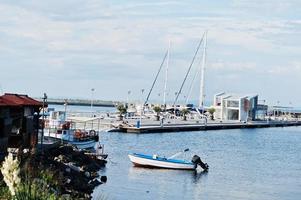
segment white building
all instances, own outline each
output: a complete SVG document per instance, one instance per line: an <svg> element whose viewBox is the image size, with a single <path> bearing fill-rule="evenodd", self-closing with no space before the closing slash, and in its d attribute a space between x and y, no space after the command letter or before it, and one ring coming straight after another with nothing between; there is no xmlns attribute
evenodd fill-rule
<svg viewBox="0 0 301 200"><path fill-rule="evenodd" d="M214 107L215 109L214 118L218 120L231 120L242 121L255 120L258 101L258 95L237 95L225 93L223 93L225 92L214 95Z"/></svg>

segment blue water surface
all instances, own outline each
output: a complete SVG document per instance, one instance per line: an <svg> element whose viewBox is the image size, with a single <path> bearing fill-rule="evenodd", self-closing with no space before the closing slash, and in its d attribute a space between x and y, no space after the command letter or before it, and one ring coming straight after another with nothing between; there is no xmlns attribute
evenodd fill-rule
<svg viewBox="0 0 301 200"><path fill-rule="evenodd" d="M296 200L301 199L301 127L287 127L283 128L245 129L166 133L139 134L117 133L101 133L101 140L105 147L105 151L109 154L108 163L105 169L100 171L101 175L107 175L108 182L96 188L93 194L96 200L100 197L113 200L126 199L150 199L154 200L173 199L198 199L221 200L227 199L236 200ZM196 154L209 164L210 168L208 173L185 171L157 169L149 169L133 167L127 156L131 152L154 154L169 156L188 147L191 151L189 156Z"/></svg>

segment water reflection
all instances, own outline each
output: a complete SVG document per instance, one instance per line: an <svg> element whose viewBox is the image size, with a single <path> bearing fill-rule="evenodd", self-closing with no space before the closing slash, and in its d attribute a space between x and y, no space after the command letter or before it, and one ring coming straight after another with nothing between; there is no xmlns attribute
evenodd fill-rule
<svg viewBox="0 0 301 200"><path fill-rule="evenodd" d="M301 183L301 140L300 127L291 127L287 128L280 128L245 130L226 130L202 132L187 132L156 134L142 134L102 133L101 138L106 147L106 151L109 155L109 160L106 169L99 173L108 177L108 182L98 187L94 193L107 193L110 199L148 199L152 200L169 199L208 199L213 200L232 199L236 200L265 199L281 200L286 199L299 199ZM200 169L196 171L190 171L159 169L153 169L134 167L127 156L130 152L139 152L150 154L170 155L179 150L188 147L210 165L209 172L204 172ZM278 170L282 168L287 170Z"/></svg>
<svg viewBox="0 0 301 200"><path fill-rule="evenodd" d="M201 178L207 178L207 176L209 172L210 171L201 171L195 170L193 174L193 183L195 183L195 184L199 182Z"/></svg>
<svg viewBox="0 0 301 200"><path fill-rule="evenodd" d="M197 184L203 178L207 178L209 171L199 170L180 170L168 169L164 169L148 167L147 168L134 166L130 167L128 173L129 179L137 179L139 176L148 174L156 176L184 176L191 177L192 183Z"/></svg>

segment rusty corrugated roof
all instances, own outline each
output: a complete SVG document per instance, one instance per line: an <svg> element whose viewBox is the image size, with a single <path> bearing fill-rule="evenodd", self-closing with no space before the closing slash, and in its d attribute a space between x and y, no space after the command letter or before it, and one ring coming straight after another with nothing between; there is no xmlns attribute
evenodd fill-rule
<svg viewBox="0 0 301 200"><path fill-rule="evenodd" d="M20 94L5 93L4 95L0 96L0 106L42 106L42 103L26 95Z"/></svg>

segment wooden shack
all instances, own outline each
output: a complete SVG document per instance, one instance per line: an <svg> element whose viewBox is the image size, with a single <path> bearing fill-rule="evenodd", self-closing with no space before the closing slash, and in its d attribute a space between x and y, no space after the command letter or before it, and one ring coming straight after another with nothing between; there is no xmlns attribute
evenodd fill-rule
<svg viewBox="0 0 301 200"><path fill-rule="evenodd" d="M42 103L26 95L14 94L6 93L0 97L0 152L6 152L7 148L34 148L38 143L39 115L43 105Z"/></svg>

